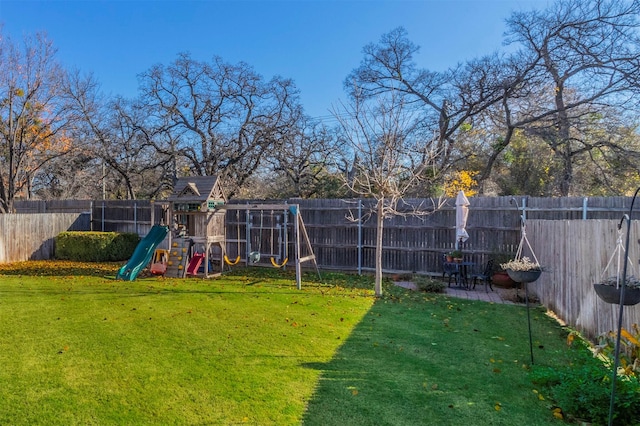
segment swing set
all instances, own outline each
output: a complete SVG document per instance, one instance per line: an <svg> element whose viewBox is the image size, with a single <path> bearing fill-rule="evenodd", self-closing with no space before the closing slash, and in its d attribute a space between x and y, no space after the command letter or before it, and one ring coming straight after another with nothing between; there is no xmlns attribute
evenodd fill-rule
<svg viewBox="0 0 640 426"><path fill-rule="evenodd" d="M229 266L239 265L244 260L245 265L265 265L266 258L274 268L285 268L291 258L295 264L297 287L301 289L301 264L312 260L319 275L318 267L304 223L300 214L299 206L290 204L226 204L218 208L222 210L235 210L235 240L226 238L226 252L223 257L225 264ZM226 232L229 237L231 232Z"/></svg>
<svg viewBox="0 0 640 426"><path fill-rule="evenodd" d="M284 224L282 228L279 222L280 215L275 217L277 221L275 227L269 227L270 235L271 249L269 255L272 266L279 268L284 267L288 261L288 241L287 214L282 214ZM227 265L232 266L239 264L242 258L240 254L241 250L240 210L236 210L235 220L236 226L236 258L232 261L226 253L223 260ZM258 237L258 251L249 251L249 260L254 264L260 261L261 255L261 248L263 237L261 232L265 229L264 222L264 210L260 210L260 224L258 229L260 233ZM270 218L270 223L274 222L274 211L271 209ZM275 252L274 245L277 243L279 252L277 255ZM278 231L277 240L274 235L274 231ZM278 263L278 258L283 259L281 263ZM248 222L252 222L250 216ZM281 253L283 250L284 254Z"/></svg>
<svg viewBox="0 0 640 426"><path fill-rule="evenodd" d="M238 264L241 260L240 251L240 215L238 209L236 212L237 235L236 239L237 243L237 251L236 249L237 256L235 260L231 261L226 253L224 254L223 258L225 263L230 266L234 266Z"/></svg>

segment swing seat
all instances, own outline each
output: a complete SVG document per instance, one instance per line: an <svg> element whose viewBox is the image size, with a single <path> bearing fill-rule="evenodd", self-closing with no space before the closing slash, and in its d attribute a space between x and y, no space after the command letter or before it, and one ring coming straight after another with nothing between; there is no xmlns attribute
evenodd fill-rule
<svg viewBox="0 0 640 426"><path fill-rule="evenodd" d="M288 261L288 257L284 258L284 260L281 264L277 264L274 257L271 257L271 263L274 267L279 268L285 266Z"/></svg>
<svg viewBox="0 0 640 426"><path fill-rule="evenodd" d="M249 253L249 261L253 262L251 263L255 263L259 262L260 258L260 252L256 251L254 251Z"/></svg>
<svg viewBox="0 0 640 426"><path fill-rule="evenodd" d="M239 255L238 255L234 261L231 261L225 253L224 258L224 260L226 264L232 266L236 265L240 262L241 258Z"/></svg>

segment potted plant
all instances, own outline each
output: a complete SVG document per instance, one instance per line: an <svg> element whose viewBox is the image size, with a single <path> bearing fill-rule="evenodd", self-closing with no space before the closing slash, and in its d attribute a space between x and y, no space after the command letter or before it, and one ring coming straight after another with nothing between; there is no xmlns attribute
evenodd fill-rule
<svg viewBox="0 0 640 426"><path fill-rule="evenodd" d="M605 279L598 283L594 284L594 288L599 297L607 303L618 304L620 303L621 281L618 277L613 276ZM640 279L633 276L627 278L625 285L623 305L628 306L638 304L640 301Z"/></svg>
<svg viewBox="0 0 640 426"><path fill-rule="evenodd" d="M454 262L462 262L462 260L463 254L461 250L454 250L450 252L450 256L451 256Z"/></svg>
<svg viewBox="0 0 640 426"><path fill-rule="evenodd" d="M497 252L493 251L490 256L494 261L494 268L492 272L491 282L498 287L509 289L515 287L517 284L508 274L506 270L502 268L501 264L506 263L512 259L514 255L509 253L501 252Z"/></svg>
<svg viewBox="0 0 640 426"><path fill-rule="evenodd" d="M528 257L521 257L502 264L501 267L506 270L508 274L515 282L522 283L527 283L536 281L539 277L543 269L539 263L531 261Z"/></svg>

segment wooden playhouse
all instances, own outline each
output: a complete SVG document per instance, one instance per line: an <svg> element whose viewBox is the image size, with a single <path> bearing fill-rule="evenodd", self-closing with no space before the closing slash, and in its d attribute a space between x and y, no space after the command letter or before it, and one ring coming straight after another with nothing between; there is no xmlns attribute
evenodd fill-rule
<svg viewBox="0 0 640 426"><path fill-rule="evenodd" d="M169 218L173 221L166 275L170 277L201 276L207 277L222 272L225 246L225 217L226 211L218 208L227 203L218 176L191 176L177 179L173 193L168 197L169 205Z"/></svg>

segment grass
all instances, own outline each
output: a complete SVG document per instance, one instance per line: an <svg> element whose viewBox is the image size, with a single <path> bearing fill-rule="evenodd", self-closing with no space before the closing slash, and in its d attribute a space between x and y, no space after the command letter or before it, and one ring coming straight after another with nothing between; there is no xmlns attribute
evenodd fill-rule
<svg viewBox="0 0 640 426"><path fill-rule="evenodd" d="M269 269L241 269L212 281L145 278L131 282L113 281L117 265L61 262L30 262L0 266L0 424L165 424L354 425L451 424L536 425L559 424L550 411L551 405L531 382L525 308L452 299L442 295L417 294L387 285L385 298L375 299L371 278L325 273L321 283L311 275L304 277L302 291L296 291L292 273ZM550 366L566 364L566 332L539 309L533 311L536 364Z"/></svg>

